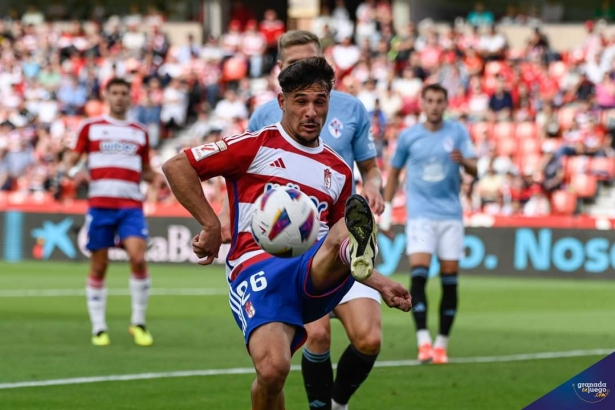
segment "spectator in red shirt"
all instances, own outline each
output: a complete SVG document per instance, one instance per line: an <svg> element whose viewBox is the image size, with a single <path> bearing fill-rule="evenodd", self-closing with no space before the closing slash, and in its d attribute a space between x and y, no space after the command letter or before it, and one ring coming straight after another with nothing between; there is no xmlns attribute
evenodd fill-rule
<svg viewBox="0 0 615 410"><path fill-rule="evenodd" d="M260 23L260 33L265 37L267 46L267 55L269 59L268 64L268 69L271 69L277 60L277 42L279 38L286 31L285 23L278 18L276 11L272 9L267 9L264 14L264 18Z"/></svg>

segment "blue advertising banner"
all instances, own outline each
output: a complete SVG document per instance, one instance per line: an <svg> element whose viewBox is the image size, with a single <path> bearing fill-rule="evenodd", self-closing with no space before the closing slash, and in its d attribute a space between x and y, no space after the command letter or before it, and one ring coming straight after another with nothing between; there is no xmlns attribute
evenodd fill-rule
<svg viewBox="0 0 615 410"><path fill-rule="evenodd" d="M608 230L531 228L466 228L465 244L465 257L460 262L460 270L465 273L474 274L584 278L615 278L615 232ZM85 248L87 233L84 227L85 215L29 213L12 211L0 213L0 248L4 261L18 261L23 259L54 260L87 260L89 253ZM189 218L148 217L150 236L148 246L147 259L151 262L180 263L195 263L198 258L192 253L191 238L201 230L197 223ZM393 239L379 233L379 254L377 268L383 274L390 275L396 272L409 272L409 262L405 253L406 243L403 226L395 226ZM127 260L125 252L120 249L111 249L110 260ZM431 276L437 275L439 269L438 262L434 257L430 271ZM220 256L225 255L223 249Z"/></svg>

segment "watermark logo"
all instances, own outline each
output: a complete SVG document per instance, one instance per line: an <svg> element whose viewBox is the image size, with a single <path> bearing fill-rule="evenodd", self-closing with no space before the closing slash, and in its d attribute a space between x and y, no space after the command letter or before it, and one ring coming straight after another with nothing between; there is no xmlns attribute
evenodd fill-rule
<svg viewBox="0 0 615 410"><path fill-rule="evenodd" d="M579 399L587 403L598 403L605 399L609 395L610 391L608 388L607 383L600 381L596 383L573 383L572 387L575 393Z"/></svg>

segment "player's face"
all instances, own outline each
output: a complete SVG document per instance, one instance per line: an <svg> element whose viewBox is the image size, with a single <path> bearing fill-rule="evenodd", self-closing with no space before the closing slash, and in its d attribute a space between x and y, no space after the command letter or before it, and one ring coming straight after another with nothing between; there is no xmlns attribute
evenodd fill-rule
<svg viewBox="0 0 615 410"><path fill-rule="evenodd" d="M301 90L286 94L283 93L279 94L279 104L284 113L282 121L293 138L303 145L310 147L314 147L318 146L318 139L328 113L329 101L329 93L326 88L320 85L315 85L307 89Z"/></svg>
<svg viewBox="0 0 615 410"><path fill-rule="evenodd" d="M438 91L428 90L422 100L422 107L428 121L432 123L438 123L442 121L444 113L447 107L447 100L444 93Z"/></svg>
<svg viewBox="0 0 615 410"><path fill-rule="evenodd" d="M313 43L298 45L288 47L283 49L282 55L282 59L278 61L278 65L281 70L285 69L287 67L291 64L298 61L313 57L319 56L319 51L317 45Z"/></svg>
<svg viewBox="0 0 615 410"><path fill-rule="evenodd" d="M111 86L107 92L107 100L111 113L117 116L124 116L129 108L131 102L130 91L128 87L124 85L119 84Z"/></svg>

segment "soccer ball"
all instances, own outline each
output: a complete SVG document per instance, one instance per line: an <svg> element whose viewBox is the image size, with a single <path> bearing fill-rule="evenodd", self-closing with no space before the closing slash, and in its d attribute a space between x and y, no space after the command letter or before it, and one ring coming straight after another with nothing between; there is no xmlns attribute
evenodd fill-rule
<svg viewBox="0 0 615 410"><path fill-rule="evenodd" d="M314 203L307 195L296 189L285 187L277 187L267 191L258 198L255 203L256 210L252 218L251 228L254 239L263 250L272 255L279 257L291 257L300 256L316 243L320 226L317 208Z"/></svg>

